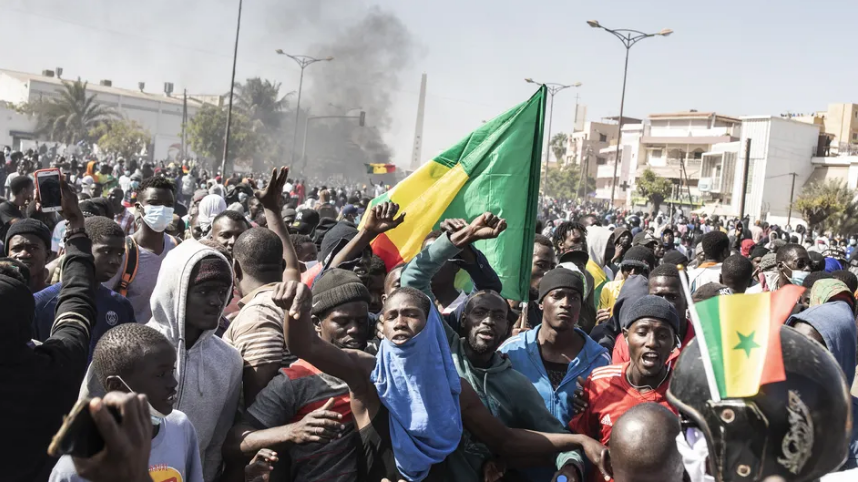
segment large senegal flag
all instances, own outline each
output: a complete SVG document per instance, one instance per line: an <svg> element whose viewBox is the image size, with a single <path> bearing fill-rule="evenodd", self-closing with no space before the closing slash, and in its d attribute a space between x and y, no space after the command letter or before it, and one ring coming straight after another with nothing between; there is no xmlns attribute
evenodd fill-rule
<svg viewBox="0 0 858 482"><path fill-rule="evenodd" d="M774 292L751 294L721 295L694 305L698 313L716 384L721 398L734 398L749 397L757 394L761 385L786 380L781 349L780 330L804 288L788 285Z"/></svg>
<svg viewBox="0 0 858 482"><path fill-rule="evenodd" d="M388 268L409 260L419 253L424 238L446 218L462 218L469 222L487 210L507 220L507 228L498 239L478 242L476 247L483 252L503 283L503 297L526 301L529 288L539 185L546 89L542 87L527 101L516 106L481 126L452 147L436 156L390 190L372 201L369 206L388 201L399 203L401 212L407 213L404 223L392 230L377 237L372 243L373 251L384 260Z"/></svg>

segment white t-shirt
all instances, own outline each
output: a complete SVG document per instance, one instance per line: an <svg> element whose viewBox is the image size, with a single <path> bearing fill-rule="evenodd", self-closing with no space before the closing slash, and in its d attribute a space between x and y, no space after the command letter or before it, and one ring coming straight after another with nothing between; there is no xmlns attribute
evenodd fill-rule
<svg viewBox="0 0 858 482"><path fill-rule="evenodd" d="M151 318L150 298L154 289L163 260L167 253L176 246L171 237L164 234L164 249L160 255L139 246L139 256L137 272L133 280L129 286L126 298L131 302L137 322L143 324L149 322ZM123 254L120 269L113 278L102 284L106 287L118 292L118 285L123 273L126 255Z"/></svg>
<svg viewBox="0 0 858 482"><path fill-rule="evenodd" d="M19 173L15 172L8 174L6 179L5 186L7 188L11 189L11 181L13 180L20 175Z"/></svg>
<svg viewBox="0 0 858 482"><path fill-rule="evenodd" d="M67 220L60 220L56 225L53 231L51 241L51 250L56 253L60 248L64 247L63 236L66 230L67 224Z"/></svg>

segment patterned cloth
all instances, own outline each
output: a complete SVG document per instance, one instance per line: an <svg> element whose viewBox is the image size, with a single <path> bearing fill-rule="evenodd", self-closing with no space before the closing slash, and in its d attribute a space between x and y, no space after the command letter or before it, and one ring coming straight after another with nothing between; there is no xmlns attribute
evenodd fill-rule
<svg viewBox="0 0 858 482"><path fill-rule="evenodd" d="M132 235L135 231L135 220L134 216L128 209L123 207L122 211L115 215L114 219L120 226L127 236Z"/></svg>
<svg viewBox="0 0 858 482"><path fill-rule="evenodd" d="M836 299L841 299L847 302L854 307L854 299L852 294L846 285L842 281L835 279L823 279L814 283L811 290L810 301L810 306L817 306Z"/></svg>

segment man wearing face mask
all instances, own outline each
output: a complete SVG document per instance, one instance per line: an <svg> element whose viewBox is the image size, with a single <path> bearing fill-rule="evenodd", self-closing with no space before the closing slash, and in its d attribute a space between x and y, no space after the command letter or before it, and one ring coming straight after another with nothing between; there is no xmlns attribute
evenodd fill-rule
<svg viewBox="0 0 858 482"><path fill-rule="evenodd" d="M777 263L775 269L776 275L766 276L766 279L768 291L775 291L781 287L790 284L801 286L809 273L810 259L807 250L798 244L787 244L777 250L775 261ZM747 289L745 293L750 294L763 292L764 288L762 283Z"/></svg>
<svg viewBox="0 0 858 482"><path fill-rule="evenodd" d="M173 184L170 180L160 177L152 177L141 183L137 196L134 213L136 221L136 231L126 239L126 252L122 260L122 269L103 285L122 294L131 302L134 309L135 317L139 322L144 323L151 319L150 299L163 260L167 253L180 242L164 232L172 220L175 200Z"/></svg>

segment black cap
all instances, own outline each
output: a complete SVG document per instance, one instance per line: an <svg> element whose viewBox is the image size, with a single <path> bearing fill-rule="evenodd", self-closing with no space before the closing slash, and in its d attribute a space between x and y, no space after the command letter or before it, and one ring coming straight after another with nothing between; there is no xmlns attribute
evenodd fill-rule
<svg viewBox="0 0 858 482"><path fill-rule="evenodd" d="M674 335L680 332L679 319L673 304L662 298L654 295L647 295L632 301L623 311L620 323L622 328L627 329L637 320L648 317L662 320L670 324L674 331Z"/></svg>
<svg viewBox="0 0 858 482"><path fill-rule="evenodd" d="M580 250L573 250L565 253L561 255L559 259L559 263L563 263L570 262L577 265L586 265L589 260L589 255L586 251Z"/></svg>
<svg viewBox="0 0 858 482"><path fill-rule="evenodd" d="M576 289L583 297L584 291L584 280L582 274L562 267L558 267L547 272L539 284L539 296L538 301L541 302L546 295L555 289L566 288Z"/></svg>
<svg viewBox="0 0 858 482"><path fill-rule="evenodd" d="M304 209L297 212L294 223L292 225L299 234L311 235L319 223L320 219L319 213L317 211L310 209Z"/></svg>

